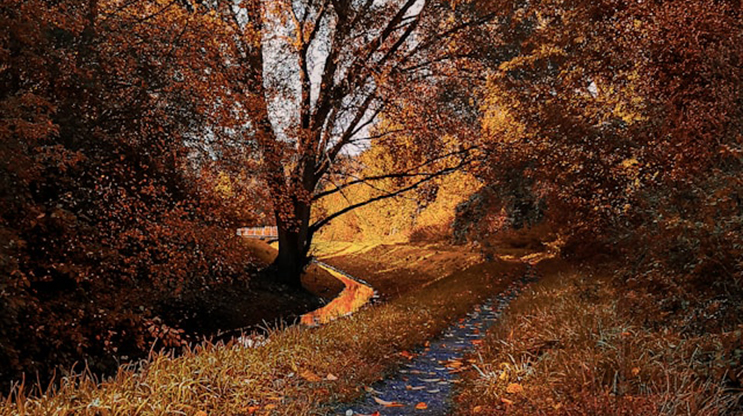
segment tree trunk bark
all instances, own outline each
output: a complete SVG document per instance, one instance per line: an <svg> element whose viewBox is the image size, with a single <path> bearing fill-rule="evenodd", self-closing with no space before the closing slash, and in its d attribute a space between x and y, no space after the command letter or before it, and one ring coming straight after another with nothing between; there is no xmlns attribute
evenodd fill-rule
<svg viewBox="0 0 743 416"><path fill-rule="evenodd" d="M276 220L278 231L279 252L273 264L273 268L276 272L278 281L294 289L302 289L301 277L309 261L308 255L312 237L309 227L310 213L310 207L306 204L300 202L295 205L295 221L287 223L277 216Z"/></svg>
<svg viewBox="0 0 743 416"><path fill-rule="evenodd" d="M278 281L298 290L302 290L301 276L309 262L308 254L314 232L310 226L311 212L311 198L318 180L315 174L315 163L313 157L305 157L299 163L295 171L297 177L302 179L286 187L280 185L284 182L284 177L277 177L274 182L279 185L273 187L274 209L279 241L279 253L271 267L276 271ZM283 172L283 168L279 167L276 172Z"/></svg>

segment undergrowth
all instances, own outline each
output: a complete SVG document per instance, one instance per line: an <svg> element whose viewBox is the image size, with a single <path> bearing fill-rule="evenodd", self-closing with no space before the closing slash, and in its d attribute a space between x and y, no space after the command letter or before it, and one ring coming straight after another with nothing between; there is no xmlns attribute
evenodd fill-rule
<svg viewBox="0 0 743 416"><path fill-rule="evenodd" d="M188 349L180 356L155 355L135 368L120 368L117 375L100 383L87 373L65 378L58 388L45 390L38 388L28 396L23 393L24 388L17 388L0 403L0 414L59 415L140 415L159 414L208 415L305 415L321 413L323 406L333 402L351 400L364 392L363 387L379 379L404 359L404 351L415 347L445 328L452 319L462 316L476 303L502 288L521 271L520 266L501 262L476 265L394 301L366 308L353 316L316 329L293 326L270 332L267 341L245 342L234 341L225 345L205 344Z"/></svg>
<svg viewBox="0 0 743 416"><path fill-rule="evenodd" d="M490 331L479 351L477 368L470 372L457 398L458 414L567 415L718 415L743 414L743 391L740 384L743 377L743 325L732 331L710 332L691 336L669 326L662 328L643 325L653 305L629 301L638 293L619 288L613 281L611 272L569 267L560 262L548 261L537 268L544 277L511 305L505 315Z"/></svg>

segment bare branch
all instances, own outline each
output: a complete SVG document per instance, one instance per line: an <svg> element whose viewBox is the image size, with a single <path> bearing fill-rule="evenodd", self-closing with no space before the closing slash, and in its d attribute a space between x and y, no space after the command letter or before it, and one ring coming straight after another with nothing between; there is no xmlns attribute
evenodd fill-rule
<svg viewBox="0 0 743 416"><path fill-rule="evenodd" d="M457 156L466 156L478 147L470 147L472 148L463 149L430 159L416 166L404 171L355 179L355 180L345 183L333 189L321 192L313 196L313 200L317 200L336 193L341 190L355 185L371 181L377 181L387 179L425 177L437 176L439 172L417 172L421 169L443 160Z"/></svg>
<svg viewBox="0 0 743 416"><path fill-rule="evenodd" d="M352 133L360 122L374 99L374 94L369 94L357 112L356 115L349 125L348 125L336 144L328 151L326 153L321 163L316 170L318 176L321 176L326 173L332 163L343 148L352 137Z"/></svg>
<svg viewBox="0 0 743 416"><path fill-rule="evenodd" d="M458 165L441 170L432 175L426 177L410 185L389 193L374 197L362 202L350 205L312 224L309 228L315 232L326 225L332 220L355 209L368 205L375 202L395 197L404 193L415 189L432 180L452 173L460 169L470 163L472 161L464 160L458 164Z"/></svg>

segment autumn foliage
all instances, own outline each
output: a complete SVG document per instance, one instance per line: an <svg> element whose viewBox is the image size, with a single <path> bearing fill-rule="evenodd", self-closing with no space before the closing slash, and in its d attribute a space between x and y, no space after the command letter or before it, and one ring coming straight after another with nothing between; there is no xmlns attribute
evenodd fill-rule
<svg viewBox="0 0 743 416"><path fill-rule="evenodd" d="M281 249L268 276L299 292L314 236L334 240L435 240L465 243L491 257L496 242L560 251L565 258L584 259L597 255L621 260L611 284L648 294L632 301L655 317L643 323L693 335L736 329L743 314L743 21L740 1L501 0L485 1L260 1L224 2L91 0L87 1L0 0L0 275L0 383L39 371L44 379L55 365L66 367L86 359L94 372L112 368L120 356L137 357L154 345L181 346L180 331L161 320L159 308L171 300L221 283L246 280L253 266L250 254L234 235L235 227L277 225Z"/></svg>
<svg viewBox="0 0 743 416"><path fill-rule="evenodd" d="M633 280L640 272L666 290L684 281L713 282L738 291L743 273L741 259L741 146L743 54L740 3L732 1L701 2L697 1L628 3L624 2L544 1L530 3L500 2L501 23L492 25L493 54L484 54L479 60L491 70L481 98L483 135L477 140L488 156L474 173L491 185L487 189L499 189L528 205L537 204L554 228L566 239L565 254L583 256L600 252L626 255ZM497 216L497 210L484 213L483 218Z"/></svg>
<svg viewBox="0 0 743 416"><path fill-rule="evenodd" d="M233 223L253 219L253 215L208 163L197 163L204 151L193 139L204 127L220 120L219 97L205 93L218 87L216 74L205 71L216 49L208 14L193 14L181 7L159 1L128 3L58 2L51 8L46 2L6 1L0 5L0 166L0 376L2 382L39 372L44 379L56 364L66 368L85 359L93 372L111 368L117 356L140 357L160 334L152 331L161 300L220 281L243 278L251 259L233 235Z"/></svg>

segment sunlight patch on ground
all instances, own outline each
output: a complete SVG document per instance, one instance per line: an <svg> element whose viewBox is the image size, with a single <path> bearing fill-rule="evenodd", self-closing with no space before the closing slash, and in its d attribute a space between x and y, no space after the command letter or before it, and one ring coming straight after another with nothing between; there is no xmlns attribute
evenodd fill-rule
<svg viewBox="0 0 743 416"><path fill-rule="evenodd" d="M537 252L535 253L531 253L526 255L518 256L508 254L504 255L498 255L497 258L504 261L517 261L526 263L532 265L536 264L543 260L555 258L557 254L549 252Z"/></svg>
<svg viewBox="0 0 743 416"><path fill-rule="evenodd" d="M365 253L373 249L378 246L384 243L380 241L372 241L360 243L358 242L351 242L317 240L313 242L312 249L313 254L322 258L327 258Z"/></svg>

